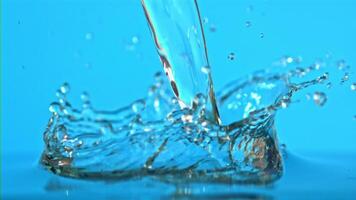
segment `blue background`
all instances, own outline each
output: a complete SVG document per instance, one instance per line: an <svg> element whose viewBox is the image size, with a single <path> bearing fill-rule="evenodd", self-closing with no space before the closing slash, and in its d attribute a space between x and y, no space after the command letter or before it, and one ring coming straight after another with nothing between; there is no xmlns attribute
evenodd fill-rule
<svg viewBox="0 0 356 200"><path fill-rule="evenodd" d="M111 109L123 106L138 98L145 96L149 86L153 81L153 73L162 70L139 0L2 0L2 78L2 142L1 146L3 155L9 157L25 155L35 164L43 148L42 134L50 116L48 105L55 100L55 91L65 80L71 84L71 100L79 105L79 94L84 90L89 92L94 106L101 109ZM209 23L205 25L205 30L215 86L217 90L229 81L263 68L270 66L283 55L302 56L304 65L308 65L330 52L333 58L346 60L352 67L356 62L356 2L350 0L199 0L202 17L208 17ZM277 117L277 129L281 143L287 144L288 151L302 155L306 152L322 152L326 153L345 152L356 156L356 120L352 118L356 113L356 92L350 91L350 84L356 80L351 73L351 80L343 86L328 91L328 101L322 109L310 101L292 105L289 109L281 111ZM3 177L4 190L9 192L15 183L9 173ZM237 56L233 61L226 59L229 52L234 52ZM3 161L3 171L10 170L13 166ZM139 40L138 44L132 46L131 39L136 36ZM216 26L216 32L209 31L210 26ZM251 27L246 27L245 21L251 21ZM16 160L15 164L20 165L22 161ZM262 32L264 37L259 37Z"/></svg>

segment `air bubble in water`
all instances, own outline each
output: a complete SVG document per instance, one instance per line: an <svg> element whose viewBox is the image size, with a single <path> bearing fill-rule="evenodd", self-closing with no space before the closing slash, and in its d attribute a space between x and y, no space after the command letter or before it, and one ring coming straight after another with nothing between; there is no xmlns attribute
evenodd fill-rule
<svg viewBox="0 0 356 200"><path fill-rule="evenodd" d="M235 58L235 53L231 52L231 54L230 52L227 58L230 60L234 60Z"/></svg>
<svg viewBox="0 0 356 200"><path fill-rule="evenodd" d="M354 84L351 84L350 88L352 91L356 91L356 83L352 83Z"/></svg>
<svg viewBox="0 0 356 200"><path fill-rule="evenodd" d="M264 33L261 32L260 34L260 38L264 38L265 34L264 36Z"/></svg>
<svg viewBox="0 0 356 200"><path fill-rule="evenodd" d="M313 99L315 103L319 106L323 106L327 101L327 97L325 93L321 92L315 92L313 96Z"/></svg>

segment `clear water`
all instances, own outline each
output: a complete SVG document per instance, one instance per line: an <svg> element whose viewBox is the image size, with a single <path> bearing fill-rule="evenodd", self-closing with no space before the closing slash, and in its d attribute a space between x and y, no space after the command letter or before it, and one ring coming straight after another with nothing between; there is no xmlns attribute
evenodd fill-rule
<svg viewBox="0 0 356 200"><path fill-rule="evenodd" d="M195 97L199 93L205 95L207 100L206 107L206 116L217 123L221 123L219 113L217 108L212 79L210 65L208 59L208 53L199 9L197 1L193 0L185 0L181 1L171 0L167 1L163 0L159 1L143 0L142 5L150 28L152 33L155 44L166 74L170 81L171 86L182 107L190 107Z"/></svg>
<svg viewBox="0 0 356 200"><path fill-rule="evenodd" d="M158 52L169 80L168 84L159 72L155 76L155 83L150 87L148 97L137 101L128 106L112 111L97 111L92 107L87 92L81 95L83 102L81 109L73 108L67 98L70 87L68 83L64 83L57 91L58 102L52 103L50 107L52 115L44 135L45 149L41 161L50 170L57 174L77 178L108 179L125 179L144 176L153 176L167 181L180 182L208 182L264 184L278 179L283 174L283 164L278 144L277 134L274 125L274 116L279 108L287 108L291 102L293 94L306 87L325 83L329 77L329 72L311 80L294 84L290 79L306 76L321 68L321 64L316 63L311 66L278 73L265 70L251 75L246 78L228 84L215 96L211 79L204 36L200 20L199 9L196 1L165 1L142 1L146 17L151 28ZM312 99L322 107L328 99L323 92L315 92ZM348 81L347 70L340 83ZM294 59L288 56L285 61L291 65ZM219 109L225 125L220 125ZM170 85L175 96L174 98L171 93L168 85ZM211 121L211 113L217 121Z"/></svg>
<svg viewBox="0 0 356 200"><path fill-rule="evenodd" d="M49 170L57 174L76 178L105 180L109 179L126 180L131 178L148 176L157 178L162 181L177 183L196 182L207 182L251 184L266 184L278 179L283 173L283 162L274 125L274 117L277 110L287 108L293 100L294 93L311 86L318 84L325 84L330 76L327 72L323 73L318 77L298 83L291 82L292 78L300 80L314 73L321 73L320 64L314 64L305 68L299 68L282 73L272 73L267 70L256 73L244 79L232 82L225 86L223 90L218 92L216 98L223 117L235 120L227 125L220 125L210 121L206 118L205 111L206 99L202 94L198 94L193 101L192 107L181 108L176 97L172 94L169 84L160 72L155 75L155 84L151 86L147 97L136 101L130 105L113 111L99 111L91 106L89 95L85 93L81 94L82 108L73 108L67 98L71 87L65 82L57 91L58 101L51 104L50 109L52 115L44 135L45 148L41 160L42 164ZM315 103L320 106L324 106L327 96L323 93L317 92L312 96Z"/></svg>
<svg viewBox="0 0 356 200"><path fill-rule="evenodd" d="M172 91L170 83L160 74L156 74L147 96L123 108L101 112L94 105L98 100L97 93L91 96L87 93L81 95L82 103L78 104L73 96L68 94L77 91L78 85L67 79L70 73L66 73L65 78L74 88L65 83L56 94L58 100L51 104L50 110L52 116L44 135L45 149L40 160L45 167L57 175L44 171L38 164L38 155L23 152L4 155L3 160L4 165L5 198L15 199L33 197L37 198L50 197L55 199L100 198L110 199L115 198L155 199L160 198L185 199L267 199L314 198L333 199L337 198L350 199L355 195L355 161L353 152L331 152L317 153L287 150L285 144L278 144L278 138L294 131L284 132L274 127L285 121L282 114L293 112L294 104L303 105L311 102L313 106L328 110L333 101L329 94L341 88L352 95L354 90L351 70L344 61L336 63L330 60L320 60L309 65L300 62L299 58L286 56L276 63L280 66L253 73L224 86L216 92L216 98L224 125L217 125L211 121L207 113L209 109L208 99L201 95L192 97L193 107L181 109L181 104ZM331 139L319 136L318 131L314 133L318 139L314 146L329 140L330 149L338 145L337 141L345 135L343 131L348 119L354 123L353 115L342 115L338 112L337 134L328 135ZM241 52L234 53L229 48L223 57L234 66L241 60ZM211 33L218 34L221 30L221 23L215 24L210 18L206 25ZM35 144L36 140L31 135L32 142L21 143L22 139L28 137L24 135L11 146L22 148ZM95 41L101 35L87 30L83 36L86 41ZM133 51L142 37L131 37L126 50ZM314 126L327 135L326 129L317 126L317 121L328 121L324 118L311 120ZM257 38L266 39L272 36L264 31L257 31ZM309 137L301 132L296 134L304 139L307 146ZM86 61L84 66L88 69L96 68L92 63ZM253 20L247 28L251 29L259 24ZM290 121L299 126L309 126L299 123L300 119ZM26 121L36 124L34 118L26 116ZM87 87L91 95L95 87ZM76 179L64 178L58 175L69 176ZM295 143L287 142L288 149ZM248 7L250 12L256 8ZM22 70L31 68L26 65ZM14 130L22 126L13 126ZM57 79L62 76L56 73ZM25 20L19 24L27 24ZM33 116L40 110L36 109ZM243 77L237 74L233 77ZM346 140L343 145L348 146Z"/></svg>

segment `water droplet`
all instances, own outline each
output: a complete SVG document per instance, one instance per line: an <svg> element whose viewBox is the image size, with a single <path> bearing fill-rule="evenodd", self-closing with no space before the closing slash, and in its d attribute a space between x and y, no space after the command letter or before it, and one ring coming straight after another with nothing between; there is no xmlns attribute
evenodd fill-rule
<svg viewBox="0 0 356 200"><path fill-rule="evenodd" d="M319 106L323 106L327 101L327 97L325 93L321 92L315 92L313 96L313 99L315 103Z"/></svg>
<svg viewBox="0 0 356 200"><path fill-rule="evenodd" d="M139 38L137 36L133 36L131 40L134 45L139 43Z"/></svg>
<svg viewBox="0 0 356 200"><path fill-rule="evenodd" d="M56 103L51 103L49 107L49 111L54 114L57 114L60 110L60 105L59 104L55 102Z"/></svg>
<svg viewBox="0 0 356 200"><path fill-rule="evenodd" d="M317 62L315 63L314 64L314 69L319 70L321 66L322 65L318 62Z"/></svg>
<svg viewBox="0 0 356 200"><path fill-rule="evenodd" d="M203 23L206 24L210 23L209 22L209 21L208 17L204 17L203 19Z"/></svg>
<svg viewBox="0 0 356 200"><path fill-rule="evenodd" d="M140 114L145 108L145 101L143 100L138 100L133 103L132 104L132 108L133 112L137 113L135 114Z"/></svg>
<svg viewBox="0 0 356 200"><path fill-rule="evenodd" d="M286 98L287 99L282 99L281 102L281 107L283 108L287 108L288 107L290 103L290 99Z"/></svg>
<svg viewBox="0 0 356 200"><path fill-rule="evenodd" d="M211 24L209 28L210 32L216 32L217 29L215 25L213 24Z"/></svg>
<svg viewBox="0 0 356 200"><path fill-rule="evenodd" d="M326 85L326 86L329 90L332 86L332 83L330 82L329 81Z"/></svg>
<svg viewBox="0 0 356 200"><path fill-rule="evenodd" d="M87 92L83 92L80 97L82 98L80 99L84 102L89 102L89 97L90 97L88 93Z"/></svg>
<svg viewBox="0 0 356 200"><path fill-rule="evenodd" d="M247 21L246 20L245 25L247 28L251 27L252 24L251 21Z"/></svg>
<svg viewBox="0 0 356 200"><path fill-rule="evenodd" d="M331 52L327 52L325 56L326 59L331 59L332 57L332 53Z"/></svg>
<svg viewBox="0 0 356 200"><path fill-rule="evenodd" d="M307 94L306 95L306 99L309 100L311 99L311 94L309 93Z"/></svg>
<svg viewBox="0 0 356 200"><path fill-rule="evenodd" d="M281 143L281 148L285 150L287 147L287 145L283 143L282 145Z"/></svg>
<svg viewBox="0 0 356 200"><path fill-rule="evenodd" d="M349 74L347 71L342 78L340 84L342 84L347 81L349 80Z"/></svg>
<svg viewBox="0 0 356 200"><path fill-rule="evenodd" d="M339 62L338 60L336 64L339 70L343 70L346 66L346 61L344 60L339 60Z"/></svg>
<svg viewBox="0 0 356 200"><path fill-rule="evenodd" d="M265 34L264 36L264 33L261 32L260 34L260 38L264 38Z"/></svg>
<svg viewBox="0 0 356 200"><path fill-rule="evenodd" d="M89 32L85 34L85 39L88 40L92 40L93 38L93 34Z"/></svg>
<svg viewBox="0 0 356 200"><path fill-rule="evenodd" d="M231 54L230 52L227 58L230 60L234 60L235 58L235 53L231 52Z"/></svg>
<svg viewBox="0 0 356 200"><path fill-rule="evenodd" d="M317 81L320 83L322 83L329 78L329 73L327 72L322 75L323 76L318 77Z"/></svg>
<svg viewBox="0 0 356 200"><path fill-rule="evenodd" d="M85 68L90 69L92 68L92 64L90 63L85 63L84 66Z"/></svg>
<svg viewBox="0 0 356 200"><path fill-rule="evenodd" d="M293 59L294 61L294 63L300 64L303 60L304 59L300 56L298 56Z"/></svg>
<svg viewBox="0 0 356 200"><path fill-rule="evenodd" d="M64 82L60 88L60 92L64 94L68 93L70 89L70 85L66 82L65 83Z"/></svg>
<svg viewBox="0 0 356 200"><path fill-rule="evenodd" d="M289 64L293 63L294 60L293 57L287 57L286 60L287 63Z"/></svg>
<svg viewBox="0 0 356 200"><path fill-rule="evenodd" d="M350 88L352 91L356 91L356 83L352 83L354 84L351 84Z"/></svg>
<svg viewBox="0 0 356 200"><path fill-rule="evenodd" d="M252 12L254 9L255 8L251 5L249 5L246 10L248 11L246 12Z"/></svg>

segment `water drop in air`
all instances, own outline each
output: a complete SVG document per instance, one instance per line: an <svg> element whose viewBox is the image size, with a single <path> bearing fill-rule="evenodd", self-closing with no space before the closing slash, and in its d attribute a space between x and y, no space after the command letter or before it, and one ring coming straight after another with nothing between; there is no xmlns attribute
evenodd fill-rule
<svg viewBox="0 0 356 200"><path fill-rule="evenodd" d="M327 101L327 97L325 93L321 92L315 92L313 96L313 99L316 105L317 104L319 106L323 106Z"/></svg>
<svg viewBox="0 0 356 200"><path fill-rule="evenodd" d="M139 42L139 38L137 36L133 36L131 40L133 44L138 44Z"/></svg>
<svg viewBox="0 0 356 200"><path fill-rule="evenodd" d="M88 32L88 33L85 34L85 39L88 40L92 40L93 36L93 34Z"/></svg>
<svg viewBox="0 0 356 200"><path fill-rule="evenodd" d="M326 86L329 90L332 86L332 83L330 82L329 81L326 85Z"/></svg>
<svg viewBox="0 0 356 200"><path fill-rule="evenodd" d="M206 24L210 23L209 22L209 21L208 17L204 17L203 19L203 23Z"/></svg>
<svg viewBox="0 0 356 200"><path fill-rule="evenodd" d="M54 102L55 103L51 103L51 105L49 107L49 111L54 114L57 114L60 110L60 105L58 103Z"/></svg>
<svg viewBox="0 0 356 200"><path fill-rule="evenodd" d="M246 27L251 27L252 24L251 21L246 21L245 24Z"/></svg>
<svg viewBox="0 0 356 200"><path fill-rule="evenodd" d="M215 25L211 24L213 25L210 25L210 29L209 27L210 32L216 32L217 29Z"/></svg>
<svg viewBox="0 0 356 200"><path fill-rule="evenodd" d="M336 63L339 70L343 70L346 66L346 61L344 60L338 60L340 61L336 61L338 62Z"/></svg>
<svg viewBox="0 0 356 200"><path fill-rule="evenodd" d="M84 102L88 102L89 100L89 94L87 92L83 92L80 97L82 98L80 99Z"/></svg>
<svg viewBox="0 0 356 200"><path fill-rule="evenodd" d="M349 74L347 71L341 79L340 84L342 84L349 80Z"/></svg>
<svg viewBox="0 0 356 200"><path fill-rule="evenodd" d="M60 88L60 92L64 94L68 93L70 89L70 85L66 82L64 83L63 84Z"/></svg>
<svg viewBox="0 0 356 200"><path fill-rule="evenodd" d="M231 54L230 52L227 58L230 60L234 60L235 58L235 53L231 52Z"/></svg>
<svg viewBox="0 0 356 200"><path fill-rule="evenodd" d="M352 83L354 84L351 84L350 88L352 91L356 91L356 83Z"/></svg>

